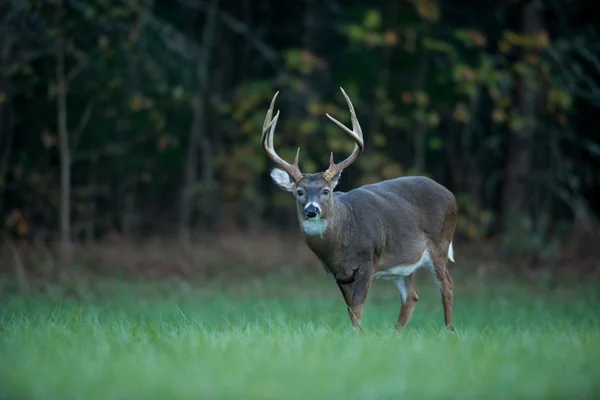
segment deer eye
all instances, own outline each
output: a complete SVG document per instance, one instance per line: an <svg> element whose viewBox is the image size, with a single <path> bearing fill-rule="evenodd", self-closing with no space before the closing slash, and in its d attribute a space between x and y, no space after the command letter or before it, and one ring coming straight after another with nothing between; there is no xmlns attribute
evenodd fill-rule
<svg viewBox="0 0 600 400"><path fill-rule="evenodd" d="M296 193L298 194L296 195L300 197L304 195L304 191L302 189L298 189Z"/></svg>
<svg viewBox="0 0 600 400"><path fill-rule="evenodd" d="M329 189L324 189L322 192L323 195L329 195L330 192Z"/></svg>

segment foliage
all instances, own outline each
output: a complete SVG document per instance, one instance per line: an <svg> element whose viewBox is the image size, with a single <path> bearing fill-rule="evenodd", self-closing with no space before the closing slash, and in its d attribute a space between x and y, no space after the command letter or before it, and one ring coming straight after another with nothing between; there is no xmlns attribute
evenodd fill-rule
<svg viewBox="0 0 600 400"><path fill-rule="evenodd" d="M302 171L315 172L326 168L331 150L337 160L350 152L354 143L324 116L326 112L345 122L350 118L338 87L343 87L352 99L365 134L366 150L357 163L345 171L340 190L403 175L424 174L432 177L456 193L460 210L459 235L474 240L504 233L527 222L543 241L524 250L538 252L551 244L551 227L572 219L582 206L597 214L590 194L599 187L597 126L582 127L595 116L600 58L594 21L582 19L594 2L582 2L565 15L550 2L543 2L533 31L523 24L529 2L501 2L458 10L448 1L427 0L342 6L335 0L329 0L325 11L311 4L290 8L267 1L274 15L266 16L225 3L217 4L216 44L210 52L209 79L204 84L197 71L204 59L203 29L211 15L205 3L189 0L176 2L129 0L90 2L65 0L45 2L1 2L3 35L0 65L0 212L7 222L5 232L30 240L57 229L60 194L57 94L55 51L61 31L67 37L69 82L67 103L69 135L74 145L71 184L72 240L103 238L114 232L126 235L167 232L176 225L186 162L192 162L199 176L193 188L194 214L191 223L195 230L277 224L286 228L295 227L294 202L269 182L268 171L272 166L260 146L260 132L266 111L275 91L280 91L276 107L281 110L275 142L280 155L290 160L299 146ZM189 161L188 143L197 112L194 105L200 95L205 101L198 160ZM509 218L509 208L518 207L516 219ZM215 193L217 201L206 200Z"/></svg>

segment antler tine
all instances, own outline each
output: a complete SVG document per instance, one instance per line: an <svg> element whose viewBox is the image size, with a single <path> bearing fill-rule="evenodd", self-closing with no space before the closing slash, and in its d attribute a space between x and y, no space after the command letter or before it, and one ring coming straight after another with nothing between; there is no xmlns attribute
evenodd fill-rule
<svg viewBox="0 0 600 400"><path fill-rule="evenodd" d="M285 171L296 181L301 180L302 174L298 165L300 148L298 148L295 159L294 164L291 165L282 159L275 151L273 143L274 132L279 115L279 110L273 119L272 115L276 98L279 92L276 92L271 102L271 104L264 121L263 126L263 130L261 136L261 140L265 151L272 161Z"/></svg>
<svg viewBox="0 0 600 400"><path fill-rule="evenodd" d="M337 164L334 163L333 152L331 152L329 168L325 171L324 175L325 179L329 181L341 171L353 163L364 150L363 134L351 101L343 88L340 88L349 108L351 119L352 131L340 122L326 113L327 117L351 136L355 141L355 145L353 151L349 157Z"/></svg>

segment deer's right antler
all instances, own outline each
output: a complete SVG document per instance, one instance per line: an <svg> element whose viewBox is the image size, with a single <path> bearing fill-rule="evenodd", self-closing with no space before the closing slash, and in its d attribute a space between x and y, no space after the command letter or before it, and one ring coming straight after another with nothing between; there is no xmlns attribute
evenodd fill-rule
<svg viewBox="0 0 600 400"><path fill-rule="evenodd" d="M276 92L272 100L270 107L268 111L263 125L263 129L261 139L263 147L267 154L272 160L276 164L282 169L284 170L297 182L303 177L298 165L300 148L298 148L293 166L291 165L278 156L273 145L273 138L276 125L279 114L279 110L273 119L272 117L275 100L279 92Z"/></svg>
<svg viewBox="0 0 600 400"><path fill-rule="evenodd" d="M351 118L352 130L351 130L328 114L325 115L329 118L351 136L355 141L355 145L352 153L348 158L337 164L334 163L333 152L331 152L330 165L324 174L324 178L329 181L344 169L353 163L359 156L363 152L364 148L363 136L362 131L356 116L354 108L349 98L343 89L344 88L340 88L345 98L349 108Z"/></svg>

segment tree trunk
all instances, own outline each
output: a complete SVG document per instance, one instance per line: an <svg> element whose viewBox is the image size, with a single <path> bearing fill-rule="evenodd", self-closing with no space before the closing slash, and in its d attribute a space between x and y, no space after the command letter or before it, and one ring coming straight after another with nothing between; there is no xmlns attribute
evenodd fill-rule
<svg viewBox="0 0 600 400"><path fill-rule="evenodd" d="M390 72L391 57L394 46L386 44L382 48L380 65L378 77L371 109L371 115L372 115L369 132L372 133L365 138L365 145L375 143L377 134L382 134L381 130L383 119L381 113L381 105L379 95L380 93L385 98L387 98L389 91L390 79L391 75ZM395 31L397 22L396 21L397 12L398 8L397 3L393 2L390 5L390 9L388 15L389 20L386 25L393 31Z"/></svg>
<svg viewBox="0 0 600 400"><path fill-rule="evenodd" d="M14 136L13 113L12 106L0 105L0 179L0 194L1 194L5 183L4 179L7 172L12 147L12 143Z"/></svg>
<svg viewBox="0 0 600 400"><path fill-rule="evenodd" d="M84 225L84 241L87 246L93 245L95 241L96 209L97 209L96 194L96 168L97 160L93 160L91 169L90 178L88 185L88 198L86 198L86 213Z"/></svg>
<svg viewBox="0 0 600 400"><path fill-rule="evenodd" d="M530 121L535 115L535 105L537 92L536 88L528 85L535 84L532 80L528 82L526 76L519 74L518 78L517 99L520 117L526 119L526 123L522 129L511 131L509 138L509 149L507 153L507 160L505 182L503 194L503 209L505 216L512 211L520 216L525 212L526 202L526 182L522 179L530 169L531 153L530 143L534 128ZM528 35L533 34L541 28L541 10L536 0L530 0L523 6L523 34Z"/></svg>
<svg viewBox="0 0 600 400"><path fill-rule="evenodd" d="M0 78L0 93L4 93L7 94L7 100L3 103L0 104L0 214L3 214L4 208L3 199L4 189L6 185L6 176L12 149L12 143L14 136L14 115L11 102L9 104L8 95L9 86L4 78Z"/></svg>
<svg viewBox="0 0 600 400"><path fill-rule="evenodd" d="M211 224L213 220L211 217L215 203L216 186L214 174L213 146L210 138L206 134L201 136L199 143L199 147L201 155L202 176L201 174L202 191L205 201L202 202L204 207L202 215L202 223L207 226Z"/></svg>
<svg viewBox="0 0 600 400"><path fill-rule="evenodd" d="M306 7L303 20L303 28L302 39L303 47L309 51L312 51L314 48L314 43L316 38L317 20L318 14L317 16L316 1L314 0L305 0L306 4Z"/></svg>
<svg viewBox="0 0 600 400"><path fill-rule="evenodd" d="M57 113L59 144L60 158L60 208L59 212L60 236L60 263L59 278L63 281L67 276L71 258L71 216L70 212L71 194L71 152L69 144L69 136L67 118L67 84L65 70L65 46L64 39L61 35L58 40L56 57L57 101Z"/></svg>
<svg viewBox="0 0 600 400"><path fill-rule="evenodd" d="M204 131L205 127L205 110L208 80L211 57L211 52L214 41L214 35L217 19L217 10L218 0L213 0L209 8L206 18L206 23L203 33L201 51L196 66L196 78L198 87L192 101L193 122L191 126L187 152L186 163L184 169L184 179L182 191L179 218L179 239L186 246L190 241L190 230L194 199L195 186L197 181L197 168L198 162L197 147L202 144L204 167L210 162L211 166L208 171L204 171L204 177L206 181L212 181L212 158L210 154L206 155L206 151L210 152L209 140ZM205 177L210 173L210 178Z"/></svg>
<svg viewBox="0 0 600 400"><path fill-rule="evenodd" d="M538 90L537 73L533 79L520 72L517 83L517 102L519 110L519 118L522 118L524 123L522 128L509 131L507 159L502 203L504 231L509 230L509 236L513 249L507 249L509 253L515 256L522 253L524 242L518 238L525 234L522 230L522 222L528 213L528 194L527 183L525 179L531 168L531 143L535 128L535 109ZM542 17L539 3L534 0L529 0L523 6L522 22L524 35L533 35L541 29ZM521 55L524 59L527 55L527 50Z"/></svg>
<svg viewBox="0 0 600 400"><path fill-rule="evenodd" d="M425 108L423 108L422 120L417 122L417 126L414 135L414 149L415 153L414 160L414 173L418 175L423 174L425 169L426 163L426 129ZM429 61L427 54L424 54L421 63L417 80L417 85L416 90L421 92L424 88L427 77Z"/></svg>
<svg viewBox="0 0 600 400"><path fill-rule="evenodd" d="M29 284L25 268L22 261L20 254L20 250L15 244L15 242L10 239L7 242L10 251L12 255L12 259L15 276L20 289L24 291L29 290Z"/></svg>

